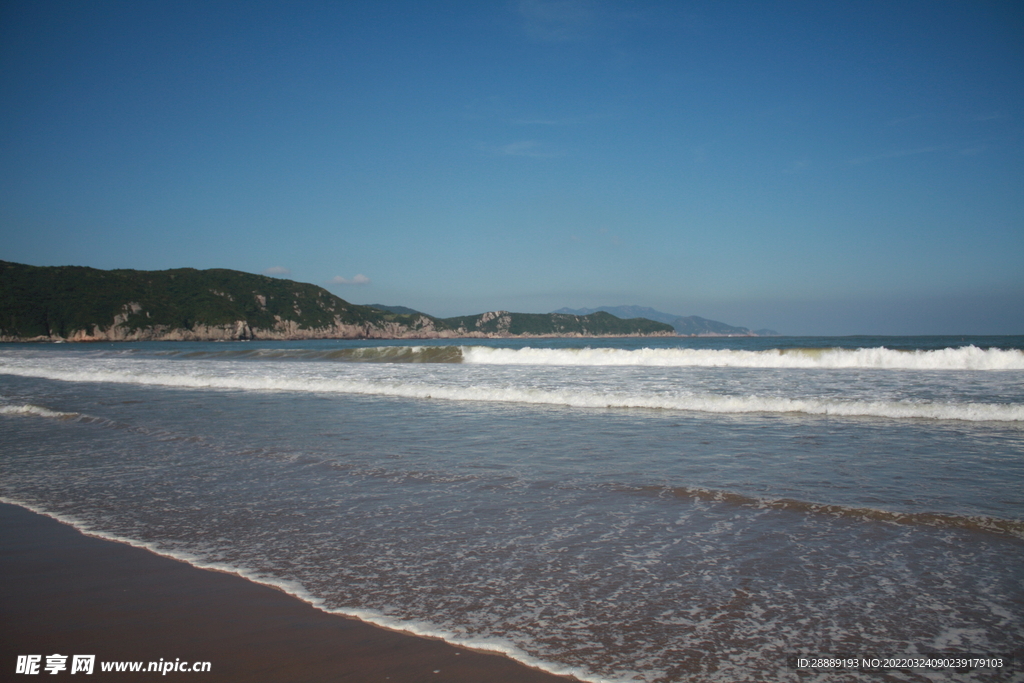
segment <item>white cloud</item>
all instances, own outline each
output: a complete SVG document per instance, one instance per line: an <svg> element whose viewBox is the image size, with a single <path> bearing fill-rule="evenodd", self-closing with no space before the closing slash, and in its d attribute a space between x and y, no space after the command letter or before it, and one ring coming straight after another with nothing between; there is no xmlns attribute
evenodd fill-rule
<svg viewBox="0 0 1024 683"><path fill-rule="evenodd" d="M534 140L522 140L499 146L481 145L479 147L482 151L505 156L510 156L540 158L550 158L562 156L561 152L549 149L540 143Z"/></svg>
<svg viewBox="0 0 1024 683"><path fill-rule="evenodd" d="M365 285L370 283L370 279L362 274L358 274L350 279L340 276L336 276L330 280L330 284L343 285Z"/></svg>
<svg viewBox="0 0 1024 683"><path fill-rule="evenodd" d="M580 40L586 37L590 33L594 20L591 3L586 0L522 0L519 4L519 14L523 20L526 33L531 39L543 42L564 42Z"/></svg>
<svg viewBox="0 0 1024 683"><path fill-rule="evenodd" d="M914 121L922 119L924 115L918 114L913 115L894 119L889 121L886 125L891 126L897 126Z"/></svg>
<svg viewBox="0 0 1024 683"><path fill-rule="evenodd" d="M786 168L784 172L789 173L796 173L807 170L811 165L810 159L803 158L794 161Z"/></svg>
<svg viewBox="0 0 1024 683"><path fill-rule="evenodd" d="M893 159L930 153L941 151L947 147L943 146L932 146L922 148L893 151L875 155L862 157L850 160L849 163L857 165L888 159Z"/></svg>
<svg viewBox="0 0 1024 683"><path fill-rule="evenodd" d="M514 119L510 122L512 125L523 126L564 126L572 124L574 122L569 119Z"/></svg>
<svg viewBox="0 0 1024 683"><path fill-rule="evenodd" d="M1005 112L1001 111L992 112L980 115L975 118L976 121L990 121L1004 119L1009 117Z"/></svg>
<svg viewBox="0 0 1024 683"><path fill-rule="evenodd" d="M291 270L282 266L272 266L274 267L267 268L263 273L270 276L287 276L291 275Z"/></svg>

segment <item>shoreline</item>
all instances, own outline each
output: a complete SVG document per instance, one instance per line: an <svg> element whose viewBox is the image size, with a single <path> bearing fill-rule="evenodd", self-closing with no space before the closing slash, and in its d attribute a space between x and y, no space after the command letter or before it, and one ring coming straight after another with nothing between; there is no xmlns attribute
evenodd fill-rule
<svg viewBox="0 0 1024 683"><path fill-rule="evenodd" d="M122 661L211 662L210 681L390 681L394 683L429 681L517 683L564 683L575 680L533 668L500 654L459 647L440 639L398 631L319 609L283 590L225 571L206 569L123 542L87 535L69 524L17 504L0 501L0 600L5 614L0 627L0 667L13 674L18 655L42 655L42 667L54 652L69 656L77 654L96 655L95 675L125 680L152 678L153 673L101 673L101 662ZM170 671L172 677L192 674Z"/></svg>

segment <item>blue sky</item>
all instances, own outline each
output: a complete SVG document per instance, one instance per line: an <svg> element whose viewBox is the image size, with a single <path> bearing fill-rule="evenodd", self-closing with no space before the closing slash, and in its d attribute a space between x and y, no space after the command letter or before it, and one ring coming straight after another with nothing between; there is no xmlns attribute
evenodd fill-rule
<svg viewBox="0 0 1024 683"><path fill-rule="evenodd" d="M502 309L525 312L632 304L792 334L1022 334L1024 329L1024 13L1019 2L613 2L570 0L438 2L5 2L0 5L0 259L39 265L85 265L103 269L230 268L320 284L351 302L407 305L442 317Z"/></svg>

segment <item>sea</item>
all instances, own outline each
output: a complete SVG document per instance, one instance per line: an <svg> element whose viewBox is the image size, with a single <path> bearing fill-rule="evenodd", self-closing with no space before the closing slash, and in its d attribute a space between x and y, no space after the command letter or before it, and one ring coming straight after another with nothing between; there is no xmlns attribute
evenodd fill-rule
<svg viewBox="0 0 1024 683"><path fill-rule="evenodd" d="M953 337L504 339L415 341L171 342L0 345L0 498L70 523L83 531L281 588L324 610L474 648L497 651L533 666L588 681L1024 681L1024 337ZM1005 658L1010 667L963 665L964 657Z"/></svg>

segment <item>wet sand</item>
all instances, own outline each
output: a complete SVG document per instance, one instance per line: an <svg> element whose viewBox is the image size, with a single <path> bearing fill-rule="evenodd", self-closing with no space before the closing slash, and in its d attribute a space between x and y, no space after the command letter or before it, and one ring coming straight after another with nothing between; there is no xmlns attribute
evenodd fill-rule
<svg viewBox="0 0 1024 683"><path fill-rule="evenodd" d="M325 613L281 591L226 573L205 570L128 545L86 536L69 526L17 506L0 504L0 680L23 679L15 674L17 655L49 655L56 653L68 655L68 669L58 675L70 675L71 654L96 654L95 674L85 680L181 680L294 682L303 681L332 681L414 683L424 682L565 683L569 680L523 666L503 656L464 650L437 640L390 631L352 619ZM211 672L129 673L101 673L101 661L159 661L211 662Z"/></svg>

